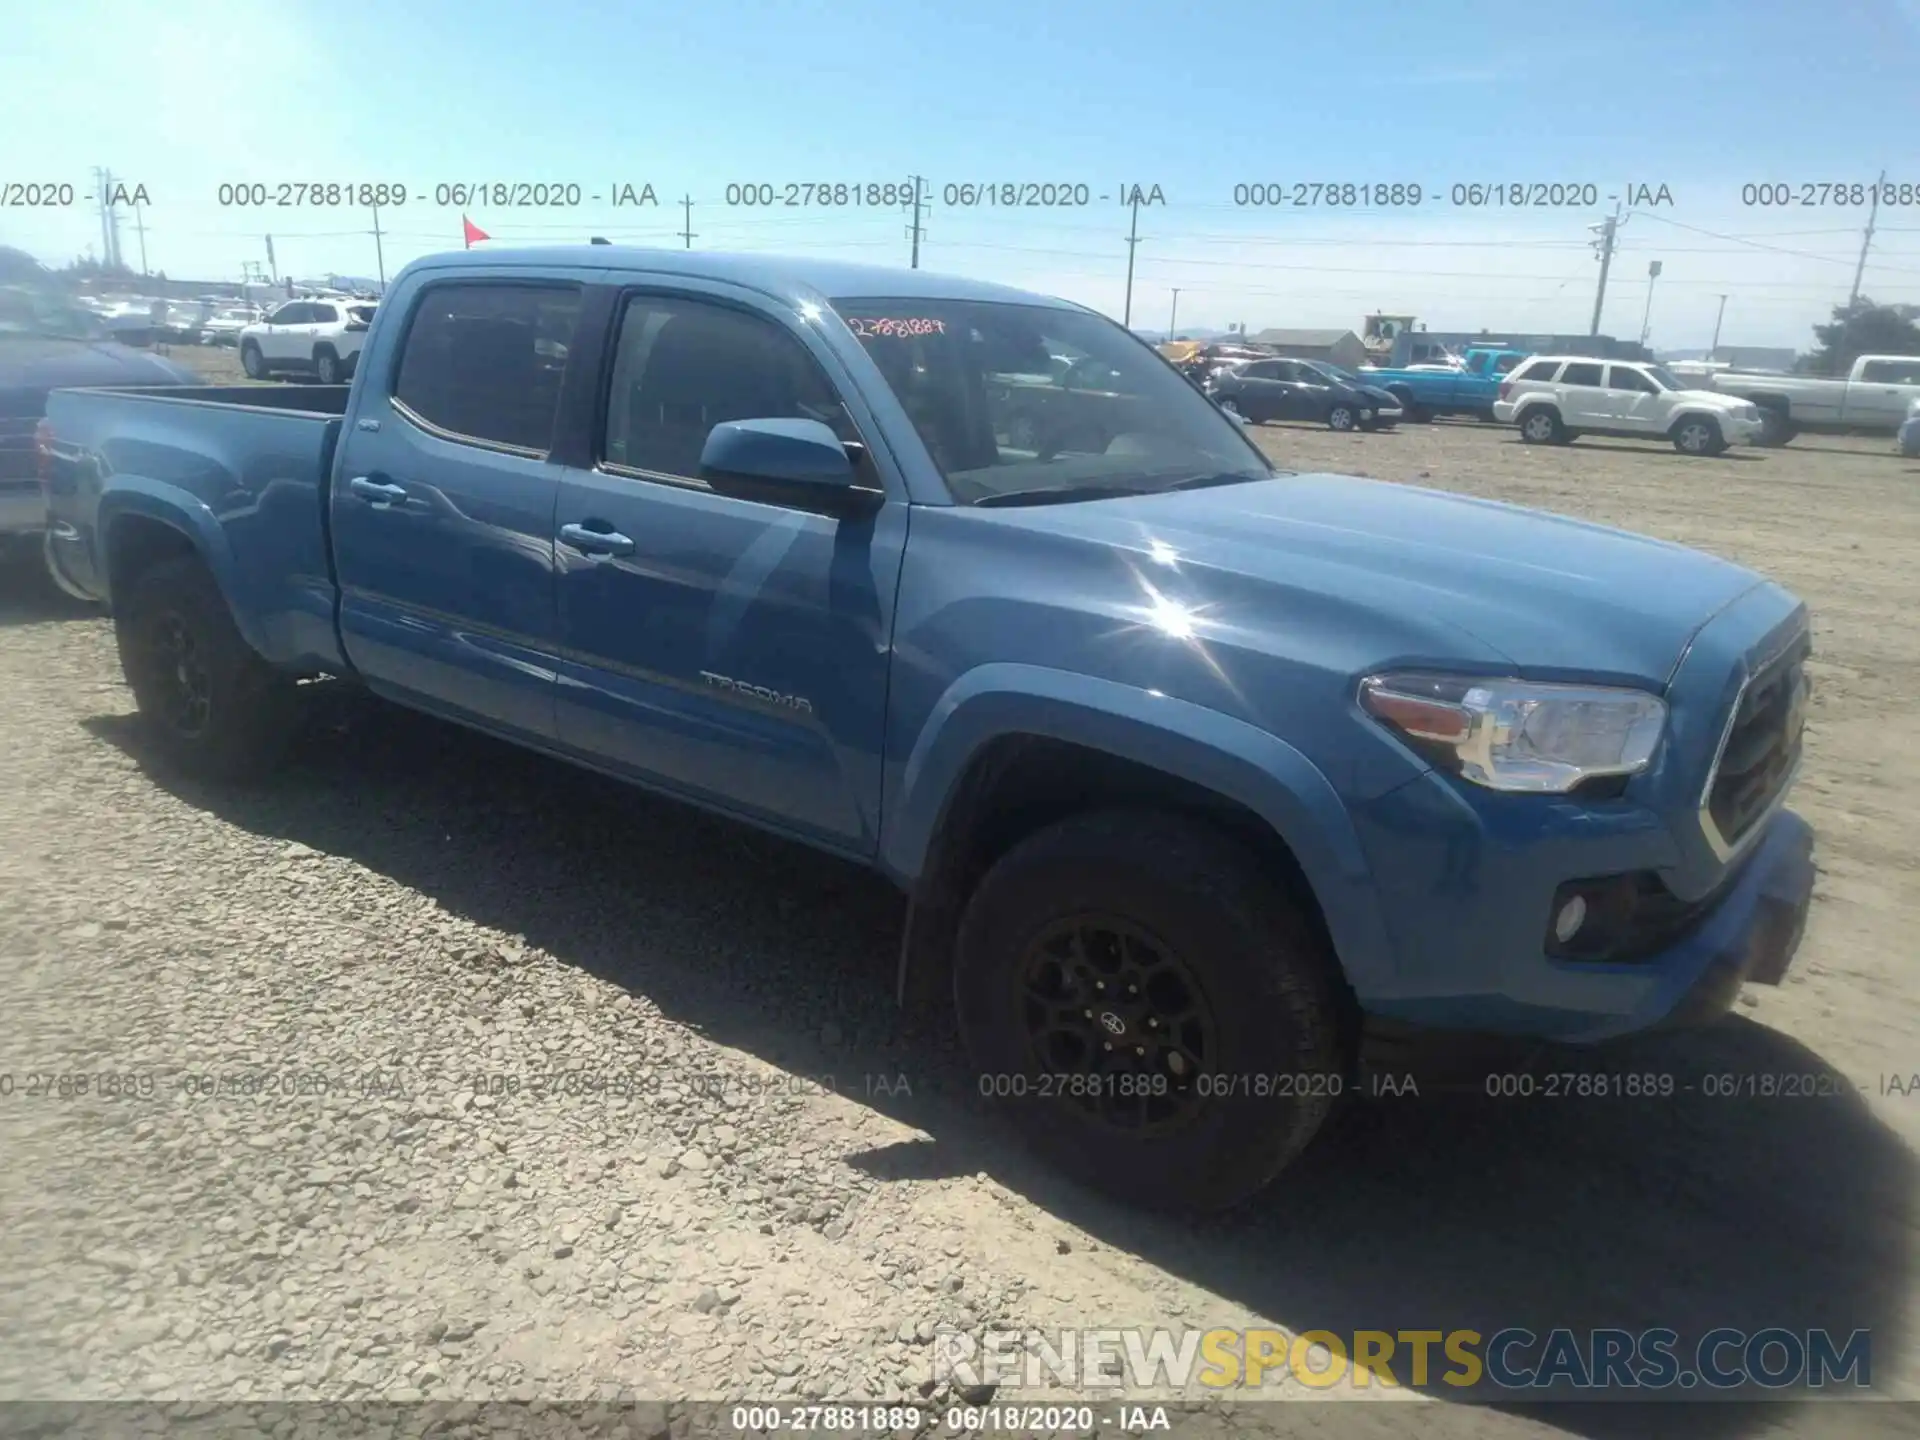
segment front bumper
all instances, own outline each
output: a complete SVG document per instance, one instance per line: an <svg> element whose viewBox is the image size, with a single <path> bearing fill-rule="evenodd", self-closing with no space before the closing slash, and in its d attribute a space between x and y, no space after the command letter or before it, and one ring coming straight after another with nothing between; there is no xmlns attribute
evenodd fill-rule
<svg viewBox="0 0 1920 1440"><path fill-rule="evenodd" d="M1569 879L1654 868L1671 855L1670 837L1657 817L1625 807L1615 815L1576 821L1572 805L1516 827L1518 810L1500 796L1486 814L1457 804L1451 780L1431 774L1359 812L1361 841L1369 852L1400 969L1398 993L1359 995L1367 1015L1419 1029L1513 1036L1575 1044L1592 1043L1655 1028L1703 1023L1727 1011L1744 982L1779 984L1794 958L1811 900L1813 831L1792 810L1779 810L1737 863L1737 872L1669 945L1627 962L1556 960L1547 947L1556 890ZM1410 835L1434 844L1423 863L1407 864Z"/></svg>
<svg viewBox="0 0 1920 1440"><path fill-rule="evenodd" d="M1371 407L1371 419L1368 423L1378 427L1395 425L1404 418L1403 408L1395 404L1385 404Z"/></svg>

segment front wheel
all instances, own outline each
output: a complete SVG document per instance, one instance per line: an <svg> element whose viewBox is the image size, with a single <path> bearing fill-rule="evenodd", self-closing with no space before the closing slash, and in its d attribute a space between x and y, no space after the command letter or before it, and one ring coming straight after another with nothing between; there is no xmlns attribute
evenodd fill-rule
<svg viewBox="0 0 1920 1440"><path fill-rule="evenodd" d="M1699 457L1718 455L1728 447L1717 422L1710 418L1693 416L1684 418L1675 426L1671 436L1674 447L1683 454Z"/></svg>
<svg viewBox="0 0 1920 1440"><path fill-rule="evenodd" d="M123 674L135 698L143 722L164 759L186 772L212 780L252 779L276 766L293 735L296 713L294 684L262 660L238 631L223 595L197 557L165 561L139 576L114 606L114 621Z"/></svg>
<svg viewBox="0 0 1920 1440"><path fill-rule="evenodd" d="M241 359L243 370L250 379L263 380L268 377L268 371L262 351L256 343L249 341L242 346Z"/></svg>
<svg viewBox="0 0 1920 1440"><path fill-rule="evenodd" d="M1336 404L1329 409L1326 422L1329 428L1336 431L1349 431L1355 428L1357 422L1355 409L1345 404Z"/></svg>
<svg viewBox="0 0 1920 1440"><path fill-rule="evenodd" d="M1179 815L1150 811L1105 811L1071 817L1018 843L990 869L965 908L956 947L955 996L961 1031L983 1095L1008 1109L1039 1151L1080 1180L1131 1202L1163 1209L1209 1211L1227 1208L1256 1194L1307 1145L1344 1089L1346 1070L1334 961L1299 906L1251 853L1212 827Z"/></svg>

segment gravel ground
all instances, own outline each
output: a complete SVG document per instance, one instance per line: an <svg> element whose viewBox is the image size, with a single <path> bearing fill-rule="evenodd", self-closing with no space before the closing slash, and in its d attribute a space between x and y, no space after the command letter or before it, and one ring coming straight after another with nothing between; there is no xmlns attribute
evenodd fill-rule
<svg viewBox="0 0 1920 1440"><path fill-rule="evenodd" d="M1277 1326L1291 1330L1631 1326L1872 1329L1875 1389L1912 1398L1910 1260L1920 1099L1885 1093L1880 1076L1918 1070L1910 937L1920 925L1907 816L1920 799L1920 769L1902 709L1918 695L1916 467L1863 442L1807 442L1753 459L1687 461L1655 447L1596 442L1539 453L1488 427L1442 425L1365 438L1267 426L1260 441L1288 463L1440 485L1623 523L1754 563L1809 597L1818 613L1819 685L1800 807L1822 832L1819 904L1794 977L1710 1032L1646 1040L1609 1063L1628 1070L1829 1076L1844 1093L1827 1099L1505 1102L1438 1093L1352 1108L1252 1212L1194 1227L1129 1214L1063 1185L1013 1147L977 1103L945 1030L900 1019L889 1000L901 900L841 863L586 778L504 746L317 685L314 725L285 778L254 792L204 790L148 770L105 622L10 576L0 600L0 993L13 1093L0 1099L0 1399L928 1398L936 1326ZM1427 1435L1652 1434L1647 1412L1554 1406L1528 1416L1429 1403L1414 1424ZM1763 1415L1694 1405L1674 1434L1896 1433L1908 1408L1773 1406ZM1413 1411L1348 1403L1215 1417L1206 1433L1406 1433ZM28 1096L31 1075L92 1075L87 1095Z"/></svg>

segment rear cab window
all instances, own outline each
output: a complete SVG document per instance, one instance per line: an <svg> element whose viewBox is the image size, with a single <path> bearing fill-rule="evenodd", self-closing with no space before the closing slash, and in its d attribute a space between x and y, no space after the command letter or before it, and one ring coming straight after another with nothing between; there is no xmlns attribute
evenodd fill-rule
<svg viewBox="0 0 1920 1440"><path fill-rule="evenodd" d="M581 308L581 292L576 284L478 281L433 284L423 293L411 318L402 349L392 397L395 409L412 423L445 439L492 446L543 459L550 449L566 364L565 349L557 356L537 342L558 331L571 337Z"/></svg>

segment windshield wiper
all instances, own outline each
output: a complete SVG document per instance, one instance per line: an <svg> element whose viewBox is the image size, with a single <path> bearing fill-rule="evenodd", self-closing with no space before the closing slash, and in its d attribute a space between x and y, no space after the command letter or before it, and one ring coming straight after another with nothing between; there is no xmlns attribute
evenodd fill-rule
<svg viewBox="0 0 1920 1440"><path fill-rule="evenodd" d="M1159 488L1168 491L1195 490L1244 483L1252 483L1295 472L1275 471L1264 475L1251 475L1240 472L1228 472L1213 474L1204 474L1187 477Z"/></svg>
<svg viewBox="0 0 1920 1440"><path fill-rule="evenodd" d="M1090 485L1079 486L1035 488L991 493L971 502L975 507L1015 506L1128 497L1154 493L1154 490L1128 486Z"/></svg>

